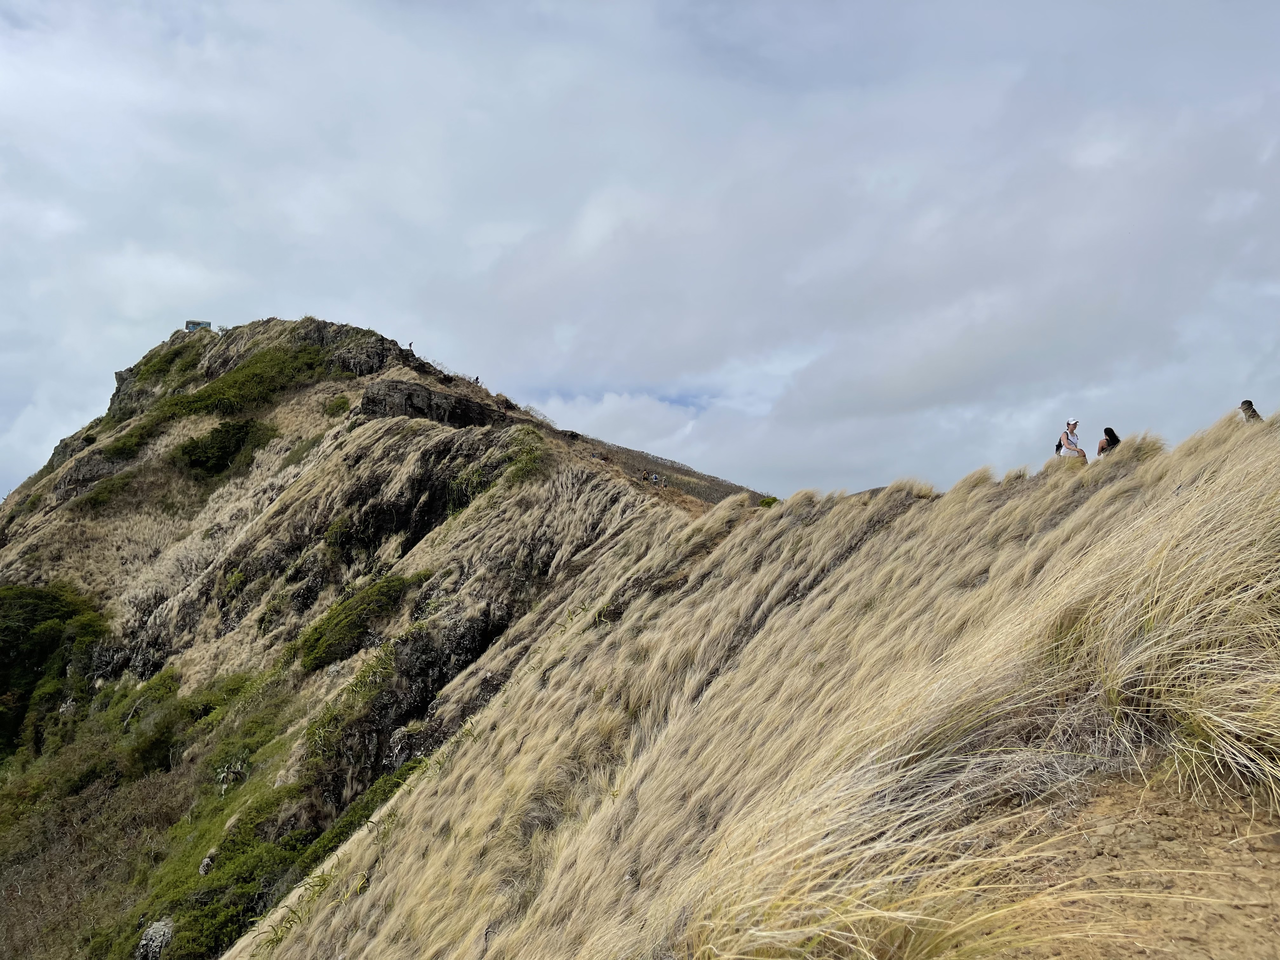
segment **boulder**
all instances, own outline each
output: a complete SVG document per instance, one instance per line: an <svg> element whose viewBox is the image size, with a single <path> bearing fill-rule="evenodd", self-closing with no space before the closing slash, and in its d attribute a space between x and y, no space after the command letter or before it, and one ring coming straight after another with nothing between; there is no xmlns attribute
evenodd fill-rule
<svg viewBox="0 0 1280 960"><path fill-rule="evenodd" d="M161 960L163 952L172 940L174 935L174 922L172 917L166 917L149 925L144 932L134 955L135 960Z"/></svg>

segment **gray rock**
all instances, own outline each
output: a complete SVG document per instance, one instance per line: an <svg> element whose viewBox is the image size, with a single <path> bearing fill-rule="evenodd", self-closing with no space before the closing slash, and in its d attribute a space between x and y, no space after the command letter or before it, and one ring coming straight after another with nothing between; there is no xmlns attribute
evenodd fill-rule
<svg viewBox="0 0 1280 960"><path fill-rule="evenodd" d="M97 481L113 475L125 465L111 462L95 450L72 462L54 486L54 491L60 502L76 495Z"/></svg>
<svg viewBox="0 0 1280 960"><path fill-rule="evenodd" d="M369 418L404 416L434 420L454 427L483 426L508 422L509 417L497 409L465 397L435 391L419 383L393 380L372 383L366 389L360 405L360 414Z"/></svg>
<svg viewBox="0 0 1280 960"><path fill-rule="evenodd" d="M208 874L213 867L217 854L217 847L210 849L199 866L198 871L199 875L204 876Z"/></svg>
<svg viewBox="0 0 1280 960"><path fill-rule="evenodd" d="M174 922L172 917L166 917L149 925L144 932L141 940L135 952L135 960L161 960L163 952L172 940L174 935Z"/></svg>

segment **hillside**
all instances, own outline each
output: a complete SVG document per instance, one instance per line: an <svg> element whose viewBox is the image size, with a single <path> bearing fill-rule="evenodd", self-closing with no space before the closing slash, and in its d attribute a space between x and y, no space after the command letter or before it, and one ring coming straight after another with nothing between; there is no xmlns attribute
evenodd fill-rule
<svg viewBox="0 0 1280 960"><path fill-rule="evenodd" d="M909 480L855 496L802 493L766 508L756 493L556 429L501 397L416 359L374 333L305 319L174 337L123 374L106 416L60 444L48 466L6 500L0 551L4 695L0 779L0 954L5 956L367 958L916 957L989 955L1074 934L1088 952L1176 934L1142 927L1147 906L1217 889L1188 879L1178 853L1193 822L1206 870L1242 849L1220 824L1267 842L1266 818L1280 794L1280 427L1227 418L1173 450L1139 436L1093 465L1053 461L1037 474L976 472L942 495ZM1147 793L1162 797L1149 858L1127 871L1130 846L1102 840L1140 821ZM1238 896L1250 924L1266 944L1278 918ZM640 469L669 476L667 488L638 479Z"/></svg>

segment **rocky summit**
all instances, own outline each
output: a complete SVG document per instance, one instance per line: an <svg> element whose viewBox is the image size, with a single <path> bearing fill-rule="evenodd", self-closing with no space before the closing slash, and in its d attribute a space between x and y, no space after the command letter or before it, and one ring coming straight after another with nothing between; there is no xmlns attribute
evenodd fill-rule
<svg viewBox="0 0 1280 960"><path fill-rule="evenodd" d="M1271 896L1280 776L1280 424L1231 415L1175 449L1138 435L1093 464L1057 460L998 479L980 469L943 494L912 480L852 495L799 493L780 501L675 463L574 433L369 331L307 318L178 333L120 374L105 414L58 444L47 464L5 499L0 526L0 957L131 958L905 958L1061 954L1065 942L1095 957L1212 943L1220 956L1263 956L1280 931Z"/></svg>

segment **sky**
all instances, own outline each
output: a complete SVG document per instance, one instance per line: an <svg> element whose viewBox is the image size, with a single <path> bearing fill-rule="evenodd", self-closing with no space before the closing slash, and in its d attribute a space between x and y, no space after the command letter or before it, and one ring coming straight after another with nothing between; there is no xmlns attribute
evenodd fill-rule
<svg viewBox="0 0 1280 960"><path fill-rule="evenodd" d="M909 475L944 488L980 466L1040 468L1070 415L1090 449L1107 425L1126 437L1148 430L1176 443L1249 398L1268 416L1280 406L1280 4L1261 2L958 0L891 3L817 0L551 0L103 2L0 0L0 496L42 465L56 442L103 412L120 371L191 318L223 325L307 315L376 329L426 358L544 411L562 427L659 454L782 497L802 488L857 491Z"/></svg>

